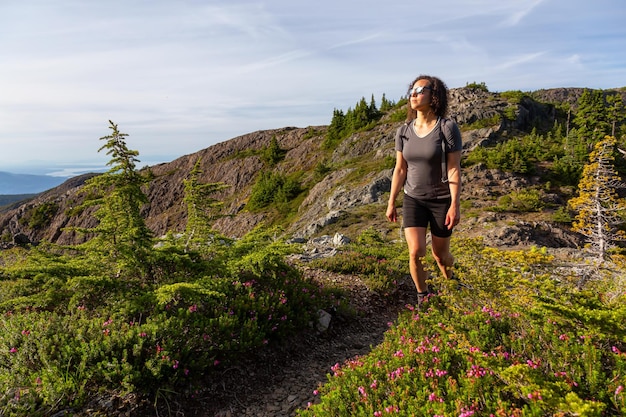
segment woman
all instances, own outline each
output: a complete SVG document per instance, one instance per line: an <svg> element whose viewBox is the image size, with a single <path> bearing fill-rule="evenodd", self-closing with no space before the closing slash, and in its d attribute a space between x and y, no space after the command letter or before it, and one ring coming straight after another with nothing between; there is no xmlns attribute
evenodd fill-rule
<svg viewBox="0 0 626 417"><path fill-rule="evenodd" d="M396 163L392 179L391 190L386 215L390 221L396 222L398 217L395 202L400 190L404 188L403 211L403 226L408 246L410 273L418 293L418 305L429 295L429 288L427 283L428 273L424 268L423 261L426 254L426 233L430 225L432 245L432 253L443 275L448 279L454 278L452 270L454 258L450 251L450 238L454 227L460 222L460 202L461 180L460 164L462 144L460 130L454 121L445 118L448 108L448 91L445 83L436 77L421 75L409 86L408 97L407 123L398 129L395 140Z"/></svg>

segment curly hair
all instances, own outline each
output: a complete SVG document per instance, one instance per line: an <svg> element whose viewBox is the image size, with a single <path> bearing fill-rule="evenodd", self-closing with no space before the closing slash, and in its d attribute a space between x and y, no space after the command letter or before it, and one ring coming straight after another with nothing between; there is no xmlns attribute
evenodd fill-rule
<svg viewBox="0 0 626 417"><path fill-rule="evenodd" d="M439 117L446 117L448 110L448 89L445 83L440 79L436 77L427 75L419 75L416 79L411 82L408 87L407 94L410 92L416 82L423 79L428 80L432 89L431 92L431 107L434 113ZM416 110L412 110L409 99L407 110L407 121L415 119L417 115Z"/></svg>

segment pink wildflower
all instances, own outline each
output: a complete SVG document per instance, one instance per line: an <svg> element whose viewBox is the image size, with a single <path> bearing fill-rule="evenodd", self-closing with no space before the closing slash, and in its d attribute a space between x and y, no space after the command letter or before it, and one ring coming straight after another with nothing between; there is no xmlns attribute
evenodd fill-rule
<svg viewBox="0 0 626 417"><path fill-rule="evenodd" d="M537 369L539 367L539 363L533 361L529 359L527 362L528 366L529 366L534 369Z"/></svg>
<svg viewBox="0 0 626 417"><path fill-rule="evenodd" d="M561 334L559 337L560 340L565 341L569 340L569 336L565 334Z"/></svg>
<svg viewBox="0 0 626 417"><path fill-rule="evenodd" d="M432 402L440 402L440 403L444 402L443 398L440 397L434 392L429 395L428 400Z"/></svg>
<svg viewBox="0 0 626 417"><path fill-rule="evenodd" d="M18 349L14 347L13 347L8 351L11 353L17 353L18 351Z"/></svg>
<svg viewBox="0 0 626 417"><path fill-rule="evenodd" d="M470 410L463 409L461 413L460 415L459 413L459 417L468 417L472 416L475 412L475 411L470 409Z"/></svg>
<svg viewBox="0 0 626 417"><path fill-rule="evenodd" d="M472 378L472 377L477 378L483 377L487 374L487 370L483 368L478 365L472 365L470 369L467 372L467 377Z"/></svg>
<svg viewBox="0 0 626 417"><path fill-rule="evenodd" d="M367 398L367 392L366 392L364 387L363 386L359 386L358 389L359 394L364 398Z"/></svg>
<svg viewBox="0 0 626 417"><path fill-rule="evenodd" d="M620 394L623 390L624 388L621 384L620 387L619 385L615 391L615 394L616 396Z"/></svg>

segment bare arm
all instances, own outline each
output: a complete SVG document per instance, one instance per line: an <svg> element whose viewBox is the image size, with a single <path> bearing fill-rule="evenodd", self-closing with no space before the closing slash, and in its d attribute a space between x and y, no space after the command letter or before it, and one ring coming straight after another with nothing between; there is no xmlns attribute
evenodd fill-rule
<svg viewBox="0 0 626 417"><path fill-rule="evenodd" d="M451 205L446 216L445 224L448 228L452 228L458 224L460 220L460 195L462 186L461 181L461 168L460 164L461 158L461 151L447 153L447 173L452 201Z"/></svg>
<svg viewBox="0 0 626 417"><path fill-rule="evenodd" d="M397 220L397 212L395 204L396 199L405 182L407 173L407 164L400 151L396 151L396 164L393 173L390 193L386 216L389 221L396 222Z"/></svg>

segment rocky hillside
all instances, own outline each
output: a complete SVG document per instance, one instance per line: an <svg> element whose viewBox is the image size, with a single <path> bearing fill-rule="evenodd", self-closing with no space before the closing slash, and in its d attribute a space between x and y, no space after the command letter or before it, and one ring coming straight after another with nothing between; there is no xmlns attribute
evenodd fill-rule
<svg viewBox="0 0 626 417"><path fill-rule="evenodd" d="M213 197L224 202L223 217L215 223L215 229L230 237L239 237L260 224L280 224L289 237L307 238L339 231L352 237L371 225L384 234L397 233L398 226L385 222L384 213L393 165L394 134L405 111L403 107L385 115L373 129L356 133L346 139L332 152L321 147L327 126L313 126L306 128L287 127L250 133L209 147L170 162L150 167L155 178L145 190L150 202L144 210L147 223L157 236L184 230L186 222L186 208L183 202L183 182L199 158L203 173L200 180L207 183L223 183L230 186ZM575 104L583 89L542 90L514 101L508 95L467 88L452 89L450 115L461 125L465 153L478 146L510 139L535 127L550 127L558 116L558 106L566 103ZM536 179L489 171L479 165L463 171L465 219L460 232L470 234L480 231L501 244L514 244L537 240L536 236L549 235L542 244L574 246L578 243L565 232L558 232L540 216L529 219L516 218L511 224L504 214L482 213L481 207L503 194L530 186ZM92 227L96 223L90 211L77 215L68 214L83 199L79 191L89 175L74 178L18 206L0 212L0 234L4 243L49 241L61 244L79 243L84 237L64 230L67 226ZM285 154L284 159L271 169L278 173L298 179L304 191L291 205L282 210L251 211L245 207L259 173L267 169L260 152L269 146L274 137ZM524 229L507 240L505 231L499 231L497 224L504 224ZM35 213L45 213L44 221L32 222ZM559 202L562 196L550 194L549 199ZM128 145L132 150L132 131ZM502 120L491 124L489 120Z"/></svg>

